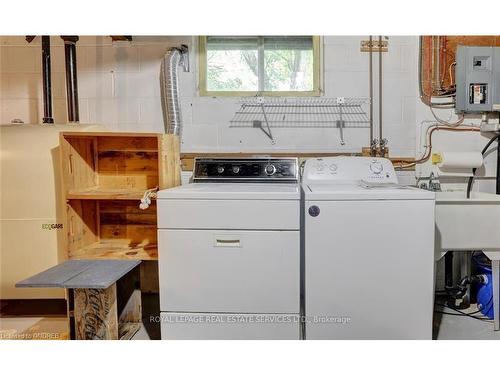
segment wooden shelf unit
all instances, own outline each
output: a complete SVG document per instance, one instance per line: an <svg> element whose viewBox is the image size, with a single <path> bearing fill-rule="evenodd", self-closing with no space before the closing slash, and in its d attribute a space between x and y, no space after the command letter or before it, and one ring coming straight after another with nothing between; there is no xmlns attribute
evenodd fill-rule
<svg viewBox="0 0 500 375"><path fill-rule="evenodd" d="M162 189L180 185L179 137L171 135L151 133L122 133L94 132L90 133L62 132L60 136L60 146L64 201L67 209L67 253L69 259L128 259L157 260L157 229L156 202L153 201L149 208L143 211L138 207L145 190L157 188Z"/></svg>
<svg viewBox="0 0 500 375"><path fill-rule="evenodd" d="M71 190L67 193L66 199L104 200L140 200L142 197L146 189L142 190L124 189L104 189L96 187L96 188L79 189L75 189Z"/></svg>
<svg viewBox="0 0 500 375"><path fill-rule="evenodd" d="M130 259L157 260L157 229L156 202L152 202L151 206L145 210L138 208L139 200L90 200L70 199L67 204L68 226L68 259Z"/></svg>

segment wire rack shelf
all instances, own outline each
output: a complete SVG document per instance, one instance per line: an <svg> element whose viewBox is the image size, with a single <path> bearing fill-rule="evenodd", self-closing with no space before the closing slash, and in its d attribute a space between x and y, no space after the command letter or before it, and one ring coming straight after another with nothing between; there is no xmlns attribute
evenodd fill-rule
<svg viewBox="0 0 500 375"><path fill-rule="evenodd" d="M252 127L261 129L274 143L274 139L271 132L271 128L310 128L339 128L341 133L341 141L344 145L343 128L369 128L370 120L365 107L369 104L369 98L348 98L344 97L332 98L318 98L252 97L241 99L239 108L235 113L230 123L230 127Z"/></svg>
<svg viewBox="0 0 500 375"><path fill-rule="evenodd" d="M369 118L364 107L369 103L369 99L361 98L267 98L255 97L241 100L240 107L235 113L230 123L230 127L255 127L255 122L260 122L266 125L266 116L269 127L338 127L337 121L343 121L346 128L355 127L369 127Z"/></svg>

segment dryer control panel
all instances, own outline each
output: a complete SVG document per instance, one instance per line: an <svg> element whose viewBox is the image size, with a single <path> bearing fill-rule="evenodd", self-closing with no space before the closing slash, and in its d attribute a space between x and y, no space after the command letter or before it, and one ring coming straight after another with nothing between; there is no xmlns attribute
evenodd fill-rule
<svg viewBox="0 0 500 375"><path fill-rule="evenodd" d="M389 159L374 157L342 157L331 157L310 159L306 161L303 173L303 182L346 183L356 181L364 181L376 183L392 183L397 184L398 180L392 163Z"/></svg>
<svg viewBox="0 0 500 375"><path fill-rule="evenodd" d="M298 182L298 158L282 158L264 157L245 158L196 158L194 165L193 182L254 182L258 183L277 182L295 183Z"/></svg>

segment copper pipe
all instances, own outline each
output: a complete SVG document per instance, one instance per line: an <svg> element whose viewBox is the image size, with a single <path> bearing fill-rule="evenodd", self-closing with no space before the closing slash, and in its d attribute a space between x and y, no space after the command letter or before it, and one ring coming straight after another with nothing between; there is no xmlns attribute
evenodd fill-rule
<svg viewBox="0 0 500 375"><path fill-rule="evenodd" d="M418 71L419 95L422 102L430 107L454 107L454 101L433 104L432 99L434 92L432 87L433 83L432 74L434 70L433 66L434 46L434 36L420 36L419 41L419 48ZM425 88L429 88L432 92L425 92ZM430 67L430 72L427 68L424 72L424 67ZM424 80L426 84L429 87L424 87ZM424 62L424 56L426 61Z"/></svg>
<svg viewBox="0 0 500 375"><path fill-rule="evenodd" d="M432 135L436 130L451 131L480 131L480 129L476 127L447 127L438 125L434 125L427 129L427 148L425 154L419 159L414 160L414 161L409 163L405 160L399 159L390 159L395 163L399 163L401 164L396 168L409 168L426 161L430 158L432 150ZM402 165L401 163L408 163L405 165Z"/></svg>
<svg viewBox="0 0 500 375"><path fill-rule="evenodd" d="M379 36L379 141L382 141L383 137L383 132L382 128L383 126L382 122L383 118L383 110L382 85L383 81L382 80L382 66L383 68L382 61L382 36Z"/></svg>
<svg viewBox="0 0 500 375"><path fill-rule="evenodd" d="M373 39L371 35L369 37L369 96L370 100L369 107L370 134L370 146L372 145L373 139L373 43Z"/></svg>

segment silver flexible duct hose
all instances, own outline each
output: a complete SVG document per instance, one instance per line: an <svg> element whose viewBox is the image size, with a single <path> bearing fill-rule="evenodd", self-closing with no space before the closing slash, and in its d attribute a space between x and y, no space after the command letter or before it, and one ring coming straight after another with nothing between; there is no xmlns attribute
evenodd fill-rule
<svg viewBox="0 0 500 375"><path fill-rule="evenodd" d="M184 71L189 71L188 54L188 47L184 45L180 48L170 48L162 59L160 77L162 106L165 129L166 134L182 135L182 120L179 96L178 77L178 67L182 64Z"/></svg>

